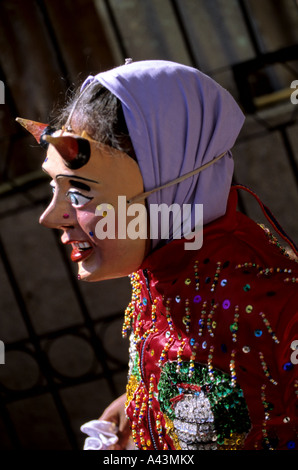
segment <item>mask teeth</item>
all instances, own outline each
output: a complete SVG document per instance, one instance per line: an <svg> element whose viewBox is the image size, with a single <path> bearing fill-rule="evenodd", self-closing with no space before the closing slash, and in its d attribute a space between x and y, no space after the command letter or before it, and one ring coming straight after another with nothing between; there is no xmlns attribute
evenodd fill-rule
<svg viewBox="0 0 298 470"><path fill-rule="evenodd" d="M59 136L54 137L50 135L43 135L42 140L54 146L65 162L66 166L71 169L77 169L87 164L89 160L90 156L90 146L89 141L83 138L79 137L65 135Z"/></svg>
<svg viewBox="0 0 298 470"><path fill-rule="evenodd" d="M18 117L17 116L16 121L23 126L26 130L32 134L38 143L40 143L42 134L43 134L45 130L48 126L48 124L41 123L30 120L25 119Z"/></svg>

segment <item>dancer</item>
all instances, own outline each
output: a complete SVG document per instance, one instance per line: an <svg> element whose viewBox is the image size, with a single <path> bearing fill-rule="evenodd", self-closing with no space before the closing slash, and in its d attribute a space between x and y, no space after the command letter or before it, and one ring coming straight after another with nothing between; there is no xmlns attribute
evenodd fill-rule
<svg viewBox="0 0 298 470"><path fill-rule="evenodd" d="M297 412L298 278L296 246L282 231L267 209L256 197L268 219L291 247L291 255L267 228L259 225L237 210L237 194L241 187L232 185L233 161L231 150L244 122L244 115L229 93L210 78L194 68L167 61L130 62L125 65L88 77L77 94L61 113L54 127L24 120L19 120L42 145L49 145L43 168L52 178L53 199L39 221L47 227L62 229L62 242L72 244L72 260L77 263L79 279L87 281L96 281L130 275L132 287L132 300L125 312L123 335L130 335L130 355L127 392L102 413L100 419L88 423L89 444L94 441L100 448L126 449L131 436L137 449L149 450L186 449L297 449ZM203 207L203 220L198 216Z"/></svg>

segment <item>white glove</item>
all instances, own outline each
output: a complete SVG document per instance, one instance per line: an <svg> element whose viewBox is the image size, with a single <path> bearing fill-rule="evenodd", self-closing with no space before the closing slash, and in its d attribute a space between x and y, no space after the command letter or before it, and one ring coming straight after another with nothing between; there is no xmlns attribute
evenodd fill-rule
<svg viewBox="0 0 298 470"><path fill-rule="evenodd" d="M91 437L86 438L84 445L83 450L108 450L111 446L115 445L118 440L117 434L118 428L116 424L114 423L102 420L93 420L86 423L81 426L81 431Z"/></svg>

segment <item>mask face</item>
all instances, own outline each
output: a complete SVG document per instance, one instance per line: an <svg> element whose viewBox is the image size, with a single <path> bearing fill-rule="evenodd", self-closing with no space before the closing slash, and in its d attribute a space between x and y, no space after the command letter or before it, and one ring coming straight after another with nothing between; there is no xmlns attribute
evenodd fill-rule
<svg viewBox="0 0 298 470"><path fill-rule="evenodd" d="M85 165L78 169L72 169L63 159L55 146L50 143L48 148L47 157L41 168L52 178L53 199L40 218L40 223L48 227L62 230L61 242L72 246L71 259L77 263L79 278L89 281L96 281L126 276L139 268L148 250L148 237L137 238L128 236L127 228L137 215L128 215L126 210L128 205L126 201L143 191L143 180L137 163L126 154L108 146L101 144L90 139L90 157ZM147 217L144 202L139 205L141 215L138 220L139 224L147 227ZM61 135L61 131L55 131L53 137ZM73 136L71 133L63 132L64 137ZM118 203L121 195L121 204Z"/></svg>

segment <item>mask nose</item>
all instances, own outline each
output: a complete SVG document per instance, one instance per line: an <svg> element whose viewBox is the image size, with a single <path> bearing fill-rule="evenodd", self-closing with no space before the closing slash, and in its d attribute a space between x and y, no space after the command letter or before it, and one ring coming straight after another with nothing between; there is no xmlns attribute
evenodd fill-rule
<svg viewBox="0 0 298 470"><path fill-rule="evenodd" d="M74 226L75 222L74 212L75 212L71 205L66 202L62 203L58 203L53 200L41 215L39 219L39 223L44 226L48 228L57 229L69 228L70 226Z"/></svg>

